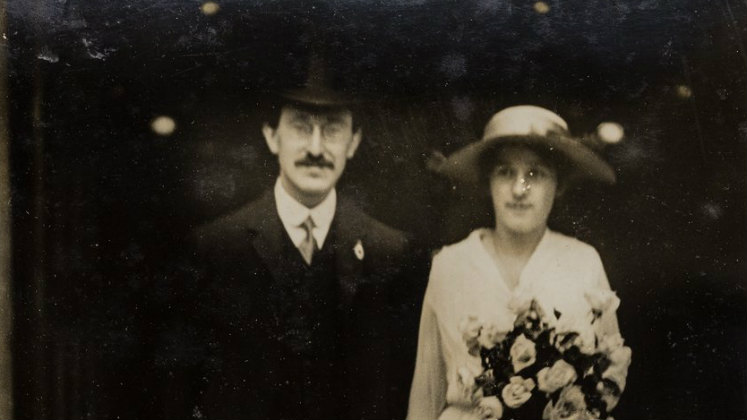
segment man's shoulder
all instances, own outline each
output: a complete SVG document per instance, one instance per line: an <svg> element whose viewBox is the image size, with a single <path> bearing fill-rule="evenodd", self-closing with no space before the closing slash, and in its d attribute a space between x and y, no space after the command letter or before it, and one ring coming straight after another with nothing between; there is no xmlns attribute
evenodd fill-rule
<svg viewBox="0 0 747 420"><path fill-rule="evenodd" d="M378 236L382 237L384 240L401 243L405 243L408 241L409 235L403 231L395 228L371 216L364 212L361 212L362 216L360 217L364 218L372 233L373 232Z"/></svg>
<svg viewBox="0 0 747 420"><path fill-rule="evenodd" d="M272 195L265 191L257 198L228 213L199 225L192 229L189 236L189 240L195 244L211 244L231 242L238 236L243 237L251 233L259 226L268 223L276 212Z"/></svg>
<svg viewBox="0 0 747 420"><path fill-rule="evenodd" d="M339 205L339 217L346 220L343 222L356 226L370 240L374 241L375 244L395 250L402 250L408 246L410 239L408 234L381 221L368 214L350 199L341 197Z"/></svg>

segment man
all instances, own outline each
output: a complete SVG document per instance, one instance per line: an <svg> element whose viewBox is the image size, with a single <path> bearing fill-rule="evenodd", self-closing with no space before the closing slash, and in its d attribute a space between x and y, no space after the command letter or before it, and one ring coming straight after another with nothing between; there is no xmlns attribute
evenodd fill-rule
<svg viewBox="0 0 747 420"><path fill-rule="evenodd" d="M279 161L279 175L273 188L235 212L197 229L193 236L192 253L188 267L191 280L183 287L197 291L181 298L178 312L171 315L181 322L171 334L172 361L179 365L171 371L191 372L191 386L173 401L184 401L181 412L209 418L232 418L375 419L404 417L414 352L420 283L414 271L419 267L404 235L370 217L335 190L338 181L359 147L363 134L347 98L322 84L319 77L312 77L303 89L284 93L277 120L266 122L261 129L268 148Z"/></svg>

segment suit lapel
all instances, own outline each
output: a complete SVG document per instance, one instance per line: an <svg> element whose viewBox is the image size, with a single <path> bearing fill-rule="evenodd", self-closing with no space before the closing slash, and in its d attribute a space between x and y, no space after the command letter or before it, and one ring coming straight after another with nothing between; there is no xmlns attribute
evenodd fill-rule
<svg viewBox="0 0 747 420"><path fill-rule="evenodd" d="M248 209L249 210L247 227L251 242L256 252L273 277L277 277L282 273L284 257L285 240L287 235L277 213L273 190L270 189L261 196L260 199L251 204Z"/></svg>
<svg viewBox="0 0 747 420"><path fill-rule="evenodd" d="M368 241L366 236L365 221L365 215L361 213L359 209L347 200L341 199L338 203L337 213L333 222L336 228L336 251L338 282L341 295L341 303L347 307L351 304L365 279L366 255L366 248Z"/></svg>
<svg viewBox="0 0 747 420"><path fill-rule="evenodd" d="M386 284L380 274L381 250L373 220L352 203L343 199L338 204L339 215L337 226L339 233L337 256L339 288L340 292L344 350L344 377L342 381L345 390L353 390L355 398L349 399L348 418L391 418L386 411L387 381L387 355L388 345L386 309L387 297ZM362 378L376 378L361 383Z"/></svg>
<svg viewBox="0 0 747 420"><path fill-rule="evenodd" d="M334 233L334 238L324 246L334 246L338 283L341 295L341 302L345 305L351 304L360 287L364 283L370 244L366 227L367 217L351 202L340 197L330 231ZM277 213L273 190L271 189L245 208L245 214L243 218L246 222L247 231L254 249L274 279L282 281L288 271L291 255L287 255L286 242L290 241Z"/></svg>
<svg viewBox="0 0 747 420"><path fill-rule="evenodd" d="M254 273L246 273L245 279L258 283L254 286L256 303L262 312L256 316L262 319L267 327L267 337L278 339L285 335L284 330L288 325L287 316L293 311L292 305L293 299L289 298L289 294L295 293L293 284L299 262L294 260L293 248L278 215L273 190L269 189L257 200L247 206L244 220L251 250L255 254L253 258L259 263L253 267Z"/></svg>

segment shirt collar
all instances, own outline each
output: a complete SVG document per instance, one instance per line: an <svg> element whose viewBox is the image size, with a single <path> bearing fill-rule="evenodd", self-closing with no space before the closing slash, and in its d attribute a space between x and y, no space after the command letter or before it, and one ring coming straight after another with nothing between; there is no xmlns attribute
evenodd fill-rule
<svg viewBox="0 0 747 420"><path fill-rule="evenodd" d="M312 234L316 240L317 246L321 249L328 233L335 213L336 205L336 190L333 188L324 200L312 209L308 208L293 198L285 189L282 185L280 178L278 178L275 184L274 191L275 200L278 214L285 229L296 247L305 239L306 234L304 228L300 226L310 215L315 226L312 230Z"/></svg>

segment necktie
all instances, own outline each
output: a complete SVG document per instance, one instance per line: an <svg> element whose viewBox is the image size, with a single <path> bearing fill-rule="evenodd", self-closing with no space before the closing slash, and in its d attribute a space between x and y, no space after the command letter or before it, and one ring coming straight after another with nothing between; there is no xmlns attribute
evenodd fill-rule
<svg viewBox="0 0 747 420"><path fill-rule="evenodd" d="M300 226L305 230L306 234L305 238L298 247L307 265L311 265L312 260L314 252L318 250L316 242L312 234L312 230L315 225L310 215Z"/></svg>

